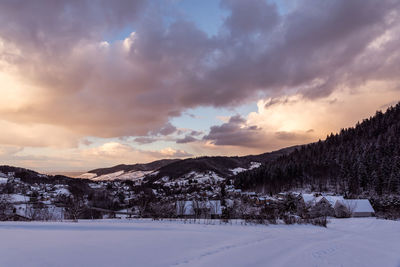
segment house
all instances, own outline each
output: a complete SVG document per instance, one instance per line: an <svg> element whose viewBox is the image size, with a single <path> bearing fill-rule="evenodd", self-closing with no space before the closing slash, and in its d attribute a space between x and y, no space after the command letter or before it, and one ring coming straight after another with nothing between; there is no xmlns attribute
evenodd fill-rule
<svg viewBox="0 0 400 267"><path fill-rule="evenodd" d="M343 196L320 196L315 198L315 203L325 203L331 206L332 207L334 207L337 202L340 201L344 201L344 200Z"/></svg>
<svg viewBox="0 0 400 267"><path fill-rule="evenodd" d="M369 200L367 199L347 199L345 200L337 201L334 207L336 211L337 209L345 207L343 208L345 208L350 212L352 217L369 217L374 216L375 211L374 210Z"/></svg>
<svg viewBox="0 0 400 267"><path fill-rule="evenodd" d="M315 198L314 194L310 194L302 193L304 194L300 194L299 197L301 197L301 198L305 204L313 205L315 202L316 196Z"/></svg>

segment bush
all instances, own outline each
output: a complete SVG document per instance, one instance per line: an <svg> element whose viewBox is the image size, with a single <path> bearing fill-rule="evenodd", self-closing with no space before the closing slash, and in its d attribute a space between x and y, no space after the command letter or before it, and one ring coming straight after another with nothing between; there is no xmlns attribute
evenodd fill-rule
<svg viewBox="0 0 400 267"><path fill-rule="evenodd" d="M312 207L310 211L310 217L313 218L324 217L329 216L333 216L335 213L334 209L327 203L325 203L321 201Z"/></svg>
<svg viewBox="0 0 400 267"><path fill-rule="evenodd" d="M335 216L338 218L350 218L352 213L351 212L349 208L343 205L337 205L339 206L335 207Z"/></svg>
<svg viewBox="0 0 400 267"><path fill-rule="evenodd" d="M295 216L290 214L286 214L282 216L282 218L285 224L289 224L288 225L297 223L302 222Z"/></svg>
<svg viewBox="0 0 400 267"><path fill-rule="evenodd" d="M313 225L325 227L325 228L327 227L327 223L328 223L327 217L323 216L324 217L321 217L310 219L310 223Z"/></svg>

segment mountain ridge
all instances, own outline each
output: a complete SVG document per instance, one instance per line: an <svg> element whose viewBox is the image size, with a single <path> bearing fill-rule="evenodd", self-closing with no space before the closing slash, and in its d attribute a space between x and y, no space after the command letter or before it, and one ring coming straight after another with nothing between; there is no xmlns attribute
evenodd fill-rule
<svg viewBox="0 0 400 267"><path fill-rule="evenodd" d="M129 180L143 180L145 177L152 181L158 180L164 177L168 177L171 179L176 179L192 172L203 173L207 173L211 172L223 178L226 178L234 174L233 169L239 168L244 170L256 165L251 163L263 163L277 158L282 155L294 150L298 146L293 146L278 150L257 155L235 156L207 156L184 159L164 159L142 164L121 164L106 168L100 168L91 170L77 177L95 180L112 180L116 179Z"/></svg>

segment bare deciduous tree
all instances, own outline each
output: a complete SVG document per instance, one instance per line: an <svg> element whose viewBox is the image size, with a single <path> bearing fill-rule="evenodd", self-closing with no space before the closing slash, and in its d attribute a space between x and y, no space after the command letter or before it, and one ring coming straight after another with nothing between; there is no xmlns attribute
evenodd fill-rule
<svg viewBox="0 0 400 267"><path fill-rule="evenodd" d="M176 202L176 208L177 216L184 216L186 212L186 201L182 200L180 200Z"/></svg>
<svg viewBox="0 0 400 267"><path fill-rule="evenodd" d="M69 203L65 209L66 214L67 218L74 220L72 221L77 221L83 213L85 210L85 205L83 199L79 198L71 198L70 202Z"/></svg>
<svg viewBox="0 0 400 267"><path fill-rule="evenodd" d="M14 208L12 204L10 198L8 194L1 194L0 197L0 220L6 220L7 216L11 214Z"/></svg>

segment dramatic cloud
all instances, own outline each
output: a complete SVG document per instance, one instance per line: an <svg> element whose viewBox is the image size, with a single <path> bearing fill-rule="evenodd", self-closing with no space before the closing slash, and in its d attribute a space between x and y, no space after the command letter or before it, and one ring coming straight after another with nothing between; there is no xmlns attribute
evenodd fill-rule
<svg viewBox="0 0 400 267"><path fill-rule="evenodd" d="M145 135L157 132L164 136L175 130L171 127L164 128L171 117L177 116L188 108L207 105L218 106L231 106L254 98L256 91L278 96L289 90L296 90L301 94L313 98L329 95L336 88L346 86L359 86L370 80L390 79L398 82L397 70L400 65L398 30L399 26L398 1L347 0L327 1L299 1L296 10L280 16L275 5L262 0L240 1L221 1L221 6L229 12L218 35L210 37L191 22L179 17L174 18L168 25L163 22L164 14L152 5L145 5L143 1L42 1L36 2L2 1L0 5L0 60L9 66L5 71L18 76L19 83L31 85L32 91L18 108L0 108L2 119L18 123L38 123L70 128L79 134L106 137ZM119 29L132 26L136 31L122 41L106 42L107 36Z"/></svg>
<svg viewBox="0 0 400 267"><path fill-rule="evenodd" d="M260 153L294 145L304 144L323 139L329 134L339 132L341 128L352 127L359 121L372 115L375 110L384 110L393 103L392 99L400 99L400 92L395 84L391 86L385 83L374 83L362 88L362 93L355 93L348 89L336 91L329 97L314 99L310 99L298 94L290 95L277 98L270 98L258 101L258 112L252 112L245 118L237 115L232 117L225 123L211 127L208 135L204 136L204 140L215 146L231 146L252 148L254 152ZM231 149L234 155L241 154L238 149Z"/></svg>
<svg viewBox="0 0 400 267"><path fill-rule="evenodd" d="M0 144L21 147L61 147L76 148L81 144L92 145L85 141L88 136L98 138L133 137L137 144L148 144L164 138L201 150L200 143L209 148L228 146L250 147L255 151L315 140L325 134L326 130L351 124L343 110L337 110L339 115L329 120L319 119L317 104L328 106L343 89L352 100L352 95L369 94L377 98L373 103L381 105L392 102L387 96L398 96L400 80L400 2L393 0L346 0L324 1L298 0L292 9L279 13L277 5L265 0L221 0L220 7L226 11L221 26L215 35L209 35L188 18L161 5L174 7L174 1L88 1L45 0L33 1L5 0L0 2L0 124ZM228 108L261 99L259 111L245 118L233 117L222 125L212 127L201 142L201 133L187 134L183 138L170 120L198 107L210 106ZM95 150L91 155L106 157L112 151L123 152L123 146ZM191 154L172 147L168 155L185 156ZM367 113L352 110L351 118ZM278 117L289 120L284 125L275 121ZM279 116L272 112L285 108L285 113ZM290 119L300 114L304 117L297 122ZM288 115L290 111L299 112L300 107L307 111ZM159 150L153 155L163 156Z"/></svg>
<svg viewBox="0 0 400 267"><path fill-rule="evenodd" d="M218 146L231 146L252 148L258 151L267 151L279 148L284 143L286 146L294 144L301 144L313 140L314 136L311 135L312 131L304 131L300 130L288 131L281 131L277 130L276 125L269 125L269 129L263 129L256 125L250 125L249 121L237 115L230 118L228 122L218 126L212 126L208 135L204 136L203 140L211 142L211 144Z"/></svg>

